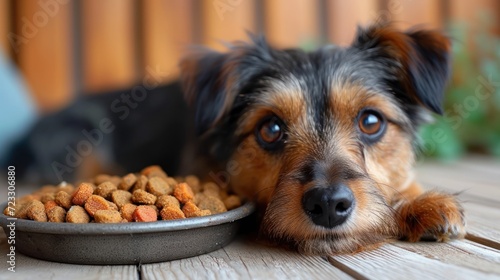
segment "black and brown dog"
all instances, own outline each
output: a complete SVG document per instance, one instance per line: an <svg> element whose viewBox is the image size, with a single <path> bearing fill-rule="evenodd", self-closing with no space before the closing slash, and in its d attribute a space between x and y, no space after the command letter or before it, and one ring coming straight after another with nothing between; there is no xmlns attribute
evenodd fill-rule
<svg viewBox="0 0 500 280"><path fill-rule="evenodd" d="M82 137L82 128L92 131L103 118L108 118L113 125L113 131L101 137L97 148L108 152L108 161L118 163L127 171L136 171L147 165L160 164L170 173L178 172L181 147L190 142L182 136L192 122L197 141L188 148L197 158L196 163L203 162L202 175L228 185L236 192L257 202L263 214L261 232L272 240L291 245L306 253L325 254L359 251L394 237L415 241L426 239L441 241L465 236L465 224L463 211L455 196L438 192L424 192L415 181L413 169L418 127L427 120L432 112L440 114L443 91L449 75L450 41L438 32L421 30L398 31L387 25L379 24L359 31L351 46L345 48L329 45L312 52L295 49L278 50L270 47L262 37L253 38L253 43L236 43L225 53L199 49L180 62L182 90L175 84L149 91L148 96L124 121L111 105L123 92L80 100L71 107L41 121L13 154L12 161L19 161L21 152L25 153L29 162L47 169L42 174L72 173L55 163L64 164L71 150L64 147L78 144ZM191 106L192 116L181 101L182 93ZM56 144L57 139L68 139Z"/></svg>

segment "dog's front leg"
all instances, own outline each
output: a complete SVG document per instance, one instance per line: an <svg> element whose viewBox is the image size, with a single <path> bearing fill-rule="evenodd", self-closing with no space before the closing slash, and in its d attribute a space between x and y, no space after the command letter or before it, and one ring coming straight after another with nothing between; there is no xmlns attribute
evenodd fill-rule
<svg viewBox="0 0 500 280"><path fill-rule="evenodd" d="M397 212L397 222L399 229L400 238L413 242L421 240L435 240L440 242L450 240L448 239L463 238L465 235L465 223L464 212L455 195L432 191L428 191L424 192L420 186L416 183L412 183L408 188L399 194L393 204Z"/></svg>

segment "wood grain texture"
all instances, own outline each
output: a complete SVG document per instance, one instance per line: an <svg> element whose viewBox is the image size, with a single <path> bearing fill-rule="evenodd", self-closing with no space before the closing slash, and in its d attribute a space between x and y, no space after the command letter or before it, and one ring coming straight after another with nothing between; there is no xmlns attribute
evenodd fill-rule
<svg viewBox="0 0 500 280"><path fill-rule="evenodd" d="M143 265L141 270L143 279L264 279L323 279L326 277L330 279L351 279L351 277L331 265L324 259L320 257L304 256L279 248L275 248L258 244L253 241L246 239L239 239L222 249L208 254L183 260L174 261L165 263Z"/></svg>
<svg viewBox="0 0 500 280"><path fill-rule="evenodd" d="M264 2L264 7L266 12L265 17L265 30L268 40L277 47L283 48L286 47L296 47L319 41L319 1L315 0L274 0Z"/></svg>
<svg viewBox="0 0 500 280"><path fill-rule="evenodd" d="M487 263L491 266L488 272L475 268L467 267L457 263L443 261L441 258L435 258L433 254L440 255L442 251L439 247L447 246L446 244L432 243L425 244L431 246L433 252L421 251L413 244L406 244L398 246L387 244L381 247L376 250L364 252L354 255L346 255L329 257L330 262L335 266L344 266L351 269L363 277L369 279L381 277L385 279L498 279L500 275L490 271L497 269L493 266L499 266L499 262L483 259L477 262ZM459 262L470 261L469 257L477 260L475 256L462 251L453 249L455 256L459 256L466 259ZM491 258L495 259L498 252ZM416 246L426 246L423 243ZM399 247L404 245L405 249Z"/></svg>
<svg viewBox="0 0 500 280"><path fill-rule="evenodd" d="M35 279L68 280L67 279L77 280L82 279L103 279L101 280L115 279L134 280L139 278L135 265L113 266L103 266L83 265L65 264L40 260L22 255L18 251L16 254L16 273L7 272L7 258L6 254L8 246L4 234L0 228L0 272L0 280Z"/></svg>
<svg viewBox="0 0 500 280"><path fill-rule="evenodd" d="M500 207L496 207L473 202L467 202L462 205L464 205L467 221L467 239L477 242L496 249L500 250Z"/></svg>
<svg viewBox="0 0 500 280"><path fill-rule="evenodd" d="M237 40L248 41L248 37L247 32L255 32L256 28L255 15L255 1L235 0L203 0L201 7L203 13L201 26L202 38L202 43L207 46L219 50L227 50L223 43L230 43Z"/></svg>
<svg viewBox="0 0 500 280"><path fill-rule="evenodd" d="M500 251L468 240L458 241L456 240L448 243L437 243L426 242L414 243L398 242L393 245L395 246L431 259L438 260L443 263L456 265L462 267L486 273L500 275Z"/></svg>
<svg viewBox="0 0 500 280"><path fill-rule="evenodd" d="M72 1L62 5L55 1L50 7L39 5L43 2L25 0L15 1L16 7L15 18L16 22L15 39L13 54L17 56L18 65L24 75L36 103L42 112L52 111L60 108L67 104L73 97L73 49L71 36L72 28Z"/></svg>
<svg viewBox="0 0 500 280"><path fill-rule="evenodd" d="M87 1L81 1L82 15L81 14L82 26L82 56L83 78L83 87L84 91L102 91L108 89L125 88L133 85L136 81L138 77L136 61L135 27L134 0L109 0L105 1L97 0L89 0Z"/></svg>
<svg viewBox="0 0 500 280"><path fill-rule="evenodd" d="M429 189L438 188L452 192L462 192L462 196L467 196L476 201L486 202L490 202L490 204L497 204L494 202L500 202L500 175L486 173L476 169L464 168L454 163L445 164L445 163L427 162L418 167L417 172L418 181L424 183Z"/></svg>
<svg viewBox="0 0 500 280"><path fill-rule="evenodd" d="M349 1L329 0L327 2L328 16L327 18L329 34L328 33L329 38L333 43L346 46L350 44L354 38L358 26L365 26L382 18L387 18L391 17L392 9L379 10L379 1L375 0Z"/></svg>
<svg viewBox="0 0 500 280"><path fill-rule="evenodd" d="M8 39L8 35L11 30L10 21L10 0L0 0L0 49L2 49L3 53L7 55L10 54L10 44Z"/></svg>
<svg viewBox="0 0 500 280"><path fill-rule="evenodd" d="M160 78L162 82L175 79L178 75L178 63L180 59L184 54L189 45L194 43L193 38L193 1L189 0L148 0L141 3L142 7L143 30L143 53L144 59L141 71L145 71L148 67L159 69L169 75Z"/></svg>

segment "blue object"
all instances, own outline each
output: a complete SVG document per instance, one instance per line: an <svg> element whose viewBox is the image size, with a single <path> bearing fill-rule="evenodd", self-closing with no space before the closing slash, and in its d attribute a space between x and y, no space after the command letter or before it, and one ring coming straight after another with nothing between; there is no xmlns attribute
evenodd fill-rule
<svg viewBox="0 0 500 280"><path fill-rule="evenodd" d="M4 55L0 48L0 163L9 164L4 162L10 146L24 133L29 129L37 117L38 113L25 82L15 67Z"/></svg>

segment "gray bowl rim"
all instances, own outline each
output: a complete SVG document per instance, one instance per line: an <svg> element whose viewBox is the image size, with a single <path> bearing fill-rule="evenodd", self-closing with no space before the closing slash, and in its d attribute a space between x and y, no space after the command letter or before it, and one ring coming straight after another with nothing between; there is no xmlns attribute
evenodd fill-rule
<svg viewBox="0 0 500 280"><path fill-rule="evenodd" d="M255 204L252 202L245 202L242 206L226 212L207 216L166 221L162 220L154 222L138 222L107 224L92 223L82 224L40 222L24 219L15 219L9 216L4 215L3 212L7 206L7 202L0 204L0 225L5 226L11 222L15 221L15 231L52 234L105 235L128 234L147 233L164 232L184 230L207 227L232 222L247 217L255 211Z"/></svg>

